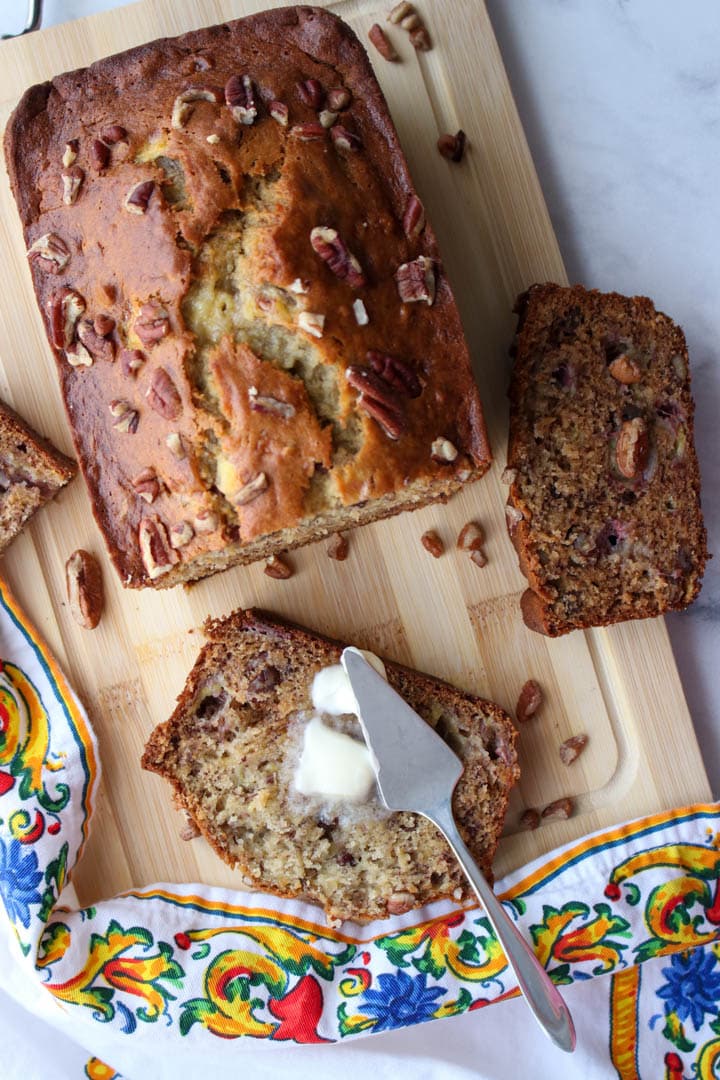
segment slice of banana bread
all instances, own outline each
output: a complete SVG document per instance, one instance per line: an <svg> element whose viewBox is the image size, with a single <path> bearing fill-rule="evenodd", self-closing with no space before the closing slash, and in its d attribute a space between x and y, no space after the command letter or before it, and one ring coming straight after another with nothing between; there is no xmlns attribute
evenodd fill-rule
<svg viewBox="0 0 720 1080"><path fill-rule="evenodd" d="M651 616L686 607L698 593L707 557L706 536L700 505L700 479L693 438L693 413L687 348L682 330L644 298L546 284L534 286L517 301L519 317L511 391L508 527L530 586L522 598L523 617L531 629L553 636L577 629Z"/></svg>
<svg viewBox="0 0 720 1080"><path fill-rule="evenodd" d="M311 685L316 671L338 662L343 645L260 612L240 611L223 620L207 622L205 629L209 639L198 658L171 718L151 733L142 760L143 767L164 776L174 786L177 803L187 811L224 861L239 868L253 886L283 896L301 898L322 905L332 924L345 919L365 921L407 911L443 897L467 898L470 894L463 875L443 837L428 820L412 813L390 813L376 799L357 805L298 794L291 782L300 754L304 725L312 714ZM510 791L519 774L513 724L501 709L428 676L387 661L387 676L391 685L442 735L464 761L465 771L454 793L454 814L475 859L489 877ZM357 721L348 715L336 721L347 732L361 733Z"/></svg>
<svg viewBox="0 0 720 1080"><path fill-rule="evenodd" d="M0 401L0 554L10 544L34 513L72 479L76 472L75 462L66 457L31 429L10 407Z"/></svg>

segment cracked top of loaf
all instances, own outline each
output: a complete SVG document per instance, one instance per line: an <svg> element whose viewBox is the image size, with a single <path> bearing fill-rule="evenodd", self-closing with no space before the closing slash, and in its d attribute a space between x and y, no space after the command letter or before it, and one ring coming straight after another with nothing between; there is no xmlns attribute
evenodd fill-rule
<svg viewBox="0 0 720 1080"><path fill-rule="evenodd" d="M132 49L28 90L10 120L4 141L11 182L23 223L35 289L58 365L63 395L95 513L122 581L130 587L167 586L264 557L357 524L440 499L486 471L490 458L482 412L454 299L383 98L362 45L342 21L321 9L283 8Z"/></svg>

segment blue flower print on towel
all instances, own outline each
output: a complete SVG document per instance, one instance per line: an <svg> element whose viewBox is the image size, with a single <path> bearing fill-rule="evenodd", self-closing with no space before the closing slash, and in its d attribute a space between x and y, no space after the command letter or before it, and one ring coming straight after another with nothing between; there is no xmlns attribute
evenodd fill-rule
<svg viewBox="0 0 720 1080"><path fill-rule="evenodd" d="M12 839L7 846L0 836L0 893L9 917L14 922L20 921L26 929L30 925L30 905L40 903L42 898L36 887L43 881L43 874L38 869L38 857L34 851L24 852L22 844L16 839Z"/></svg>
<svg viewBox="0 0 720 1080"><path fill-rule="evenodd" d="M366 991L360 1006L362 1013L376 1018L377 1022L373 1027L373 1031L383 1031L421 1022L430 1018L436 1009L436 999L448 993L445 987L426 987L426 974L412 977L405 972L399 970L396 974L383 973L379 975L377 981L379 989Z"/></svg>
<svg viewBox="0 0 720 1080"><path fill-rule="evenodd" d="M712 952L697 948L687 953L679 953L671 956L671 965L661 970L667 981L656 993L666 1002L666 1012L674 1012L682 1023L690 1017L696 1031L702 1027L705 1013L717 1014L720 997L720 973L717 969L717 958Z"/></svg>

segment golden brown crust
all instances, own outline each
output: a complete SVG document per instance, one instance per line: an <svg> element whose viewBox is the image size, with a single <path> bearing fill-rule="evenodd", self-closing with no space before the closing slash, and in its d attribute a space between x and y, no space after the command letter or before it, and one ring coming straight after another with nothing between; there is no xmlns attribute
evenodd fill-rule
<svg viewBox="0 0 720 1080"><path fill-rule="evenodd" d="M520 601L524 620L531 629L553 636L577 629L655 615L686 607L698 594L707 555L705 530L700 507L700 478L693 437L693 407L687 349L682 331L647 298L546 284L534 286L519 298L515 361L510 392L511 407L508 467L515 473L508 497L508 529L529 587Z"/></svg>
<svg viewBox="0 0 720 1080"><path fill-rule="evenodd" d="M206 789L206 774L190 776L182 763L189 753L195 766L202 756L196 749L206 718L202 703L208 687L215 696L230 692L235 710L253 730L253 746L264 759L270 746L277 764L292 716L311 709L309 693L314 671L338 661L343 644L264 612L238 610L226 619L209 620L204 627L208 640L199 655L171 718L157 727L149 737L142 760L143 767L160 774L173 785L176 803L187 811L220 856L250 878L256 886L281 895L305 898L324 905L331 918L353 918L363 921L393 912L389 894L364 896L364 908L355 889L349 891L354 898L327 895L307 877L295 888L288 888L257 868L258 856L248 838L243 856L242 829L250 836L251 822L243 826L234 818L234 847L213 818L214 799ZM463 693L437 679L386 661L389 682L428 722L454 716L454 747L465 759L465 773L456 790L454 805L455 816L475 857L487 875L492 876L492 859L502 827L510 789L518 777L515 730L508 716L498 706ZM459 888L465 896L465 881L451 857L445 853L444 841L432 840L431 854L443 865L443 873L418 883L409 886L400 869L404 858L409 861L412 846L408 838L406 855L385 849L383 856L396 889L415 891L413 907L453 895ZM233 754L233 738L224 719L215 737L228 748L225 768L242 781ZM257 674L270 668L281 677L266 691L257 687ZM334 842L344 851L353 844L352 833L340 829ZM218 676L232 670L232 690L218 691ZM300 838L308 823L296 818L292 830ZM354 850L357 861L370 854L361 850ZM266 798L261 785L252 798ZM371 844L373 833L362 834Z"/></svg>
<svg viewBox="0 0 720 1080"><path fill-rule="evenodd" d="M482 413L457 312L429 223L417 236L404 218L415 192L384 100L364 50L351 30L328 11L289 7L145 45L28 90L7 125L6 159L28 246L49 235L61 239L60 265L38 253L30 259L33 281L55 355L75 445L110 554L126 586L165 587L302 544L348 527L447 497L464 482L481 477L491 462ZM287 380L304 383L309 397L294 403L292 423L268 414L262 438L247 439L238 406L252 388L248 350L265 372L257 397L286 403ZM318 123L318 110L302 101L297 86L309 78L352 95L330 130L308 142L295 134L299 126ZM373 351L407 364L422 390L412 397L393 371L380 377L380 407L345 378L348 367L370 371ZM435 303L400 302L395 271L420 257L436 267ZM361 286L333 270L309 239L317 226L334 229L342 246L359 259L365 280ZM228 79L248 74L259 115L253 124L240 124L224 101ZM76 291L85 306L67 343L57 327L58 293ZM447 438L459 453L449 464L431 457L434 439ZM298 327L301 313L326 316L322 339ZM315 442L298 469L285 472L283 462L296 459L309 430ZM151 470L157 475L157 495L138 491L137 477ZM71 363L80 336L95 358L91 365ZM104 340L88 324L99 314L116 323ZM170 547L171 530L189 527L194 535L182 547ZM271 117L272 101L280 101L290 111L287 128ZM362 299L370 321L359 326L352 306ZM391 438L380 422L388 411L401 437ZM63 173L80 181L64 203ZM178 100L191 87L214 99ZM126 202L139 183L148 185L131 209ZM108 130L120 123L128 132L108 143ZM249 499L244 487L255 480L262 489ZM77 157L63 166L66 145ZM332 433L332 450L319 446Z"/></svg>

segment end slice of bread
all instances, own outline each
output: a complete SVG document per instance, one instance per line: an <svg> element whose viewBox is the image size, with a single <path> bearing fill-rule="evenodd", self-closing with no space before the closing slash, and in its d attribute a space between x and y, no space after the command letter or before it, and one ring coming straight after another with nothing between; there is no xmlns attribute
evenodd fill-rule
<svg viewBox="0 0 720 1080"><path fill-rule="evenodd" d="M304 725L312 714L311 687L316 671L338 662L344 645L252 609L206 624L207 643L201 651L172 716L150 735L142 760L143 767L161 775L173 785L177 804L185 809L220 856L243 873L246 885L283 896L321 904L331 924L350 919L363 922L410 910L442 898L467 899L470 895L466 880L444 838L429 820L409 812L390 813L377 801L356 805L300 795L291 782L300 756ZM498 707L438 680L386 660L387 680L457 753L465 765L452 806L460 831L483 872L490 878L492 860L504 820L509 793L519 774L515 748L516 732L508 715ZM360 734L358 721L349 716L335 722L347 732Z"/></svg>

